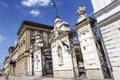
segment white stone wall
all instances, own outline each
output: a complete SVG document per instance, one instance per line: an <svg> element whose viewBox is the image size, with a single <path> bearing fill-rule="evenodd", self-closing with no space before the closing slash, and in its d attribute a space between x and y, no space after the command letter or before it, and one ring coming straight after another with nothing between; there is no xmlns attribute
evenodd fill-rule
<svg viewBox="0 0 120 80"><path fill-rule="evenodd" d="M87 78L90 79L102 79L104 78L103 73L102 66L100 65L102 65L100 61L100 57L101 53L98 49L96 43L96 38L95 34L92 29L93 26L91 26L91 21L93 25L93 23L95 20L91 18L87 17L83 18L82 16L78 19L81 19L81 21L76 24L75 27L77 30L79 40L80 44L83 57L84 65L86 72ZM82 8L77 11L81 10Z"/></svg>
<svg viewBox="0 0 120 80"><path fill-rule="evenodd" d="M13 55L12 60L17 60L18 56L18 52L17 52Z"/></svg>
<svg viewBox="0 0 120 80"><path fill-rule="evenodd" d="M34 75L37 76L42 76L42 67L41 54L41 50L37 50L34 54Z"/></svg>
<svg viewBox="0 0 120 80"><path fill-rule="evenodd" d="M78 30L78 34L80 43L83 56L85 68L88 69L96 68L100 68L99 56L98 58L99 55L98 55L96 47L95 42L92 31L90 28L90 25L87 25L83 27Z"/></svg>
<svg viewBox="0 0 120 80"><path fill-rule="evenodd" d="M116 80L120 80L120 75L119 77L120 73L120 19L108 25L101 28L100 29L103 39L107 52L109 58L113 71L113 75L115 79Z"/></svg>
<svg viewBox="0 0 120 80"><path fill-rule="evenodd" d="M72 69L73 65L72 64L71 53L68 53L65 46L62 45L61 41L66 41L64 42L70 46L69 44L68 37L65 37L60 40L55 41L57 42L52 43L52 51L53 65L53 70L64 70L69 69L67 70ZM57 47L60 45L62 48L63 61L63 65L61 66L59 66L59 59L57 51Z"/></svg>
<svg viewBox="0 0 120 80"><path fill-rule="evenodd" d="M75 53L71 50L70 45L69 39L68 36L66 36L63 38L58 40L53 43L52 42L51 48L52 46L52 53L53 65L53 69L54 77L70 78L78 77L78 74L79 76L76 60L75 62L76 59L73 59L73 55L74 57L75 58L74 54L72 53ZM61 66L60 64L60 59L58 55L58 46L61 46L62 49L61 53L63 57L63 61ZM65 44L66 44L70 47L68 48L61 43L61 41L65 42Z"/></svg>
<svg viewBox="0 0 120 80"><path fill-rule="evenodd" d="M53 36L50 41L55 41L51 43L52 52L53 66L53 71L54 77L70 78L78 77L77 76L77 66L78 65L74 64L75 63L75 59L73 59L73 53L74 53L72 49L71 50L71 46L69 38L69 32L68 34L69 30L70 32L69 25L68 23L61 20L60 17L57 16L55 19L55 23L53 32Z"/></svg>
<svg viewBox="0 0 120 80"><path fill-rule="evenodd" d="M41 55L41 49L40 49L34 52L34 76L42 76L42 68ZM28 60L29 61L28 64L28 74L31 75L32 75L32 60L31 55L30 53Z"/></svg>
<svg viewBox="0 0 120 80"><path fill-rule="evenodd" d="M102 20L106 19L111 16L120 11L120 5L112 9L112 6L108 12L106 9L106 12L99 13L102 15L98 16L97 17L97 22L101 22ZM120 3L120 2L119 1L119 3Z"/></svg>
<svg viewBox="0 0 120 80"><path fill-rule="evenodd" d="M9 68L9 63L5 63L7 64L4 64L3 68L5 69L4 73L8 73L10 71Z"/></svg>
<svg viewBox="0 0 120 80"><path fill-rule="evenodd" d="M108 5L113 1L111 0L91 0L93 6L94 12L96 12Z"/></svg>
<svg viewBox="0 0 120 80"><path fill-rule="evenodd" d="M105 51L108 57L108 61L111 62L108 64L112 66L112 70L113 70L112 72L113 76L115 79L116 80L120 80L119 73L120 75L120 61L119 46L120 44L119 43L120 37L119 39L120 35L120 30L119 32L120 25L119 27L120 23L120 18L119 20L120 12L120 0L115 0L113 1L115 2L111 3L113 0L109 1L110 0L106 0L105 1L106 4L107 2L108 1L108 4L106 5L104 5L106 6L100 9L102 10L95 11L94 15L97 19L97 24L98 22L97 26L101 29L100 30L102 36L105 49ZM96 4L94 3L96 2L92 2L93 4L94 10L97 6L98 5L94 6ZM109 7L108 5L109 4Z"/></svg>

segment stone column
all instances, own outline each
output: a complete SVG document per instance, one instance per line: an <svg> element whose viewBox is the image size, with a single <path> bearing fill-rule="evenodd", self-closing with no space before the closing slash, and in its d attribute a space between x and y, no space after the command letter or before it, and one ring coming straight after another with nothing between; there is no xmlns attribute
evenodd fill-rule
<svg viewBox="0 0 120 80"><path fill-rule="evenodd" d="M36 38L34 46L34 76L42 76L42 58L41 60L42 56L41 47L43 47L43 44L41 39L38 33L36 36Z"/></svg>
<svg viewBox="0 0 120 80"><path fill-rule="evenodd" d="M100 53L98 49L97 50L96 42L96 38L92 30L92 25L97 21L93 18L89 17L87 17L84 15L85 11L85 7L81 8L79 8L77 12L77 14L81 17L79 17L78 22L75 26L74 25L75 29L77 29L78 36L80 43L83 57L85 69L86 69L86 72L88 79L102 79L104 78L102 69L100 59Z"/></svg>

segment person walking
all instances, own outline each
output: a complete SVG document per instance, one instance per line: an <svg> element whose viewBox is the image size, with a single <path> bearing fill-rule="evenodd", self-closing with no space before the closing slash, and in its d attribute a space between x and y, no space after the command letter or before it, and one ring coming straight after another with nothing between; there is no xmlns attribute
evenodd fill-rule
<svg viewBox="0 0 120 80"><path fill-rule="evenodd" d="M7 72L5 76L5 79L8 80L9 74L9 72Z"/></svg>

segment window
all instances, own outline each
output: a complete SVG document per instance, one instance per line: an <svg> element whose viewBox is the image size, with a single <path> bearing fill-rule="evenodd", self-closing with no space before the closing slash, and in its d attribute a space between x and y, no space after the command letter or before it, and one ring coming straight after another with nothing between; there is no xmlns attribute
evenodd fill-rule
<svg viewBox="0 0 120 80"><path fill-rule="evenodd" d="M51 33L48 33L48 38L52 37L51 36Z"/></svg>
<svg viewBox="0 0 120 80"><path fill-rule="evenodd" d="M41 30L40 35L41 39L43 36L43 32Z"/></svg>
<svg viewBox="0 0 120 80"><path fill-rule="evenodd" d="M31 35L34 36L35 36L35 31L33 30L31 30Z"/></svg>
<svg viewBox="0 0 120 80"><path fill-rule="evenodd" d="M23 39L23 44L25 44L25 36Z"/></svg>
<svg viewBox="0 0 120 80"><path fill-rule="evenodd" d="M31 41L31 45L34 45L35 41Z"/></svg>

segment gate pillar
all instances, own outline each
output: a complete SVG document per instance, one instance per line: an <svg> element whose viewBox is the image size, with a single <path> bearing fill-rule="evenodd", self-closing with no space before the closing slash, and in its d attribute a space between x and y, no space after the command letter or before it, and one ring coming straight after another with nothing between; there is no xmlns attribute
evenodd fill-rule
<svg viewBox="0 0 120 80"><path fill-rule="evenodd" d="M65 22L61 21L60 17L57 16L55 19L55 24L51 39L50 39L52 51L53 67L53 73L54 77L69 78L73 78L78 77L78 70L77 63L75 57L74 51L71 47L72 43L71 43L69 34L70 34L69 26L67 22Z"/></svg>
<svg viewBox="0 0 120 80"><path fill-rule="evenodd" d="M96 37L92 29L94 27L91 25L95 24L96 20L96 19L89 17L87 17L84 15L85 11L85 7L81 8L79 8L78 12L77 10L77 14L81 17L78 19L78 23L74 26L75 28L76 29L77 29L78 36L80 43L83 57L85 69L86 69L86 74L88 79L102 79L104 78L101 64L100 59L100 52L97 47L96 42Z"/></svg>
<svg viewBox="0 0 120 80"><path fill-rule="evenodd" d="M30 57L29 55L30 59L30 75L38 76L42 76L42 56L41 47L43 47L43 44L41 39L39 35L38 34L36 35L35 44L31 45L30 52Z"/></svg>

